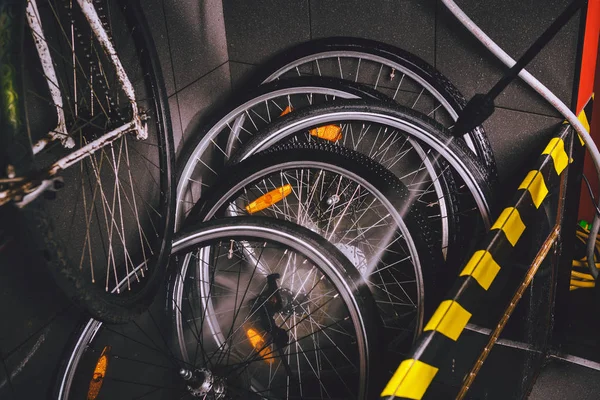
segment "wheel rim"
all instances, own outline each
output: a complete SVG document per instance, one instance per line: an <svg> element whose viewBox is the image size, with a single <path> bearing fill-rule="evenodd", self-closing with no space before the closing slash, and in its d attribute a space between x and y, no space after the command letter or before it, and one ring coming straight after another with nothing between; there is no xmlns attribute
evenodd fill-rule
<svg viewBox="0 0 600 400"><path fill-rule="evenodd" d="M419 140L435 152L434 156L443 158L463 180L476 204L477 210L486 228L491 227L491 211L490 194L488 190L481 186L482 179L468 164L468 155L455 153L448 145L453 141L453 137L444 137L430 134L426 129L406 119L395 115L378 112L365 111L358 107L354 110L328 110L324 107L318 114L307 116L288 121L253 139L237 156L239 160L243 160L258 152L264 150L286 138L314 127L329 125L340 125L350 121L364 123L368 125L378 124L384 127L396 129L410 137ZM351 109L352 104L346 108Z"/></svg>
<svg viewBox="0 0 600 400"><path fill-rule="evenodd" d="M301 349L300 354L286 350L295 363L291 363L293 373L304 378L303 395L298 392L299 383L294 383L289 392L277 392L274 380L269 387L259 374L249 375L249 367L239 368L242 354L234 355L233 349L227 353L229 361L223 357L221 361L195 365L179 356L179 345L172 342L163 327L167 322L151 308L144 316L125 326L110 326L91 319L83 329L69 358L59 383L58 396L61 400L84 397L92 380L103 381L100 395L132 398L136 396L167 395L171 398L194 398L191 389L205 388L211 398L235 399L272 398L304 398L315 390L318 395L326 388L333 392L332 398L365 398L369 356L365 322L355 294L350 294L352 281L331 261L330 256L310 242L305 242L293 231L253 224L222 224L201 230L175 241L175 252L179 252L179 256L196 255L198 249L219 249L222 243L223 258L213 251L213 278L236 263L235 254L232 262L227 257L230 239L245 241L245 246L255 242L262 250L265 262L271 255L278 259L287 249L287 257L300 261L301 257L310 261L297 263L296 273L292 274L292 264L287 264L288 275L279 279L281 292L284 284L290 289L305 287L308 298L300 308L315 304L336 312L334 320L326 330L337 345L315 347L320 343L333 343L322 333L326 331L322 326L309 332L311 321L308 317L298 322L300 311L296 313L297 332L293 338L300 338L300 345L291 340L287 348L299 347L310 339L311 351ZM177 272L173 284L172 311L184 314L183 319L189 328L193 322L187 320L193 307L200 306L187 296L196 293L198 272L197 263L194 268ZM316 350L334 362L333 352L348 348L353 354L345 353L354 366L353 371L340 369L334 379L344 378L346 383L342 384L323 374L317 384L309 378L316 375L311 368L305 371L302 356L315 358ZM277 363L268 363L254 348L246 349L247 355L252 353L250 361L263 369ZM212 375L209 386L207 379L194 383L182 378L182 369L200 378L202 370ZM94 366L100 355L108 354L108 366L100 376ZM287 284L302 274L306 277L314 269L311 279L295 280L295 284ZM215 290L216 304L226 302L227 297L218 297ZM234 290L242 296L245 287L236 285ZM320 371L324 374L334 366L322 365ZM216 357L213 353L204 352L199 358ZM257 396L255 392L267 387L271 390ZM244 343L235 340L235 345L243 349ZM316 307L310 315L316 319L318 311ZM186 352L194 353L194 341ZM162 309L161 298L154 305ZM266 278L255 273L257 281ZM274 311L283 315L291 310ZM215 341L210 338L202 346ZM250 319L246 319L248 324L256 322ZM196 334L202 330L191 328ZM323 394L315 397L331 398ZM325 278L319 279L319 270ZM214 322L223 324L223 318ZM227 286L221 286L220 291L226 290ZM225 397L215 396L225 392ZM261 294L260 288L253 294ZM302 328L306 334L300 337ZM302 374L296 373L299 366ZM246 280L248 286L253 280ZM317 260L312 267L312 260Z"/></svg>
<svg viewBox="0 0 600 400"><path fill-rule="evenodd" d="M167 259L165 255L170 239L170 164L171 140L161 107L160 91L155 72L144 60L148 55L147 43L141 32L129 33L127 21L134 12L123 9L112 1L103 1L96 9L135 88L138 107L146 112L149 134L146 140L136 140L127 134L60 174L67 186L59 194L62 202L43 202L44 212L52 217L58 239L62 245L66 264L74 270L78 268L85 283L96 283L98 292L106 292L105 299L121 304L135 300L134 295L144 287L138 283ZM86 144L130 118L127 99L118 87L116 74L109 68L102 49L92 36L89 27L77 5L59 5L49 1L39 10L60 83L68 131L78 147ZM48 109L48 101L39 80L31 79L26 86L27 124L33 142L54 127L57 114ZM36 155L36 161L45 166L69 152L55 141ZM27 62L25 74L36 74L34 63ZM120 290L118 283L126 278L126 291ZM36 59L37 55L31 55L30 61ZM127 296L111 295L118 292ZM73 24L66 21L73 17ZM69 56L60 53L61 48Z"/></svg>
<svg viewBox="0 0 600 400"><path fill-rule="evenodd" d="M317 94L334 98L357 98L357 96L338 90L313 86L305 87L287 88L263 94L237 107L210 128L191 154L179 177L177 192L176 229L180 227L186 213L201 197L201 193L209 188L221 171L222 165L212 163L208 160L216 158L210 153L217 153L229 160L235 150L250 138L250 134L258 132L258 127L254 122L248 123L248 119L252 118L249 111L258 106L262 108L265 103L283 101L277 108L282 111L285 104L293 105L292 96L300 96L304 99L309 95ZM397 151L402 152L402 156L418 155L420 159L416 165L417 170L424 168L427 173L412 174L393 166L399 161L389 152L370 148L371 152L365 151L370 156L390 169L400 177L404 177L403 182L412 190L422 192L421 200L426 201L431 215L439 216L440 245L445 256L449 244L449 231L454 228L449 226L448 210L445 199L445 194L438 178L439 171L418 143L409 138L409 146L399 146ZM341 144L354 150L363 150L359 144L346 142L347 134ZM419 177L421 183L419 188L414 185L414 177ZM268 122L273 122L275 114L271 112ZM433 192L429 188L425 181L430 182ZM223 142L227 143L223 148L218 145ZM223 133L227 138L222 138Z"/></svg>
<svg viewBox="0 0 600 400"><path fill-rule="evenodd" d="M303 76L308 75L333 76L366 84L385 93L398 103L413 109L426 93L434 99L433 105L427 109L416 108L420 112L430 117L436 116L449 128L458 117L458 113L443 95L428 82L409 68L388 58L360 51L342 50L331 50L308 55L291 62L270 73L263 81L265 83L288 76ZM409 86L408 91L416 96L404 100L397 98L403 84ZM371 63L371 70L377 71L376 76L367 73L363 80L359 78L361 71L369 68L367 63ZM475 146L469 135L465 134L463 138L473 153L477 153ZM399 84L385 85L382 79L386 74ZM356 68L343 67L344 63L355 60ZM397 72L403 76L395 80ZM325 63L333 64L328 66L322 65Z"/></svg>
<svg viewBox="0 0 600 400"><path fill-rule="evenodd" d="M208 271L206 260L210 253L214 259L216 252L214 247L208 248L203 246L197 249L194 255L186 254L182 266L181 273L177 277L174 287L174 294L175 309L180 310L182 315L196 315L196 320L201 319L204 324L206 340L198 341L194 336L190 341L197 343L202 342L205 347L210 347L209 341L221 354L221 358L225 357L223 353L232 353L240 348L236 344L244 343L248 344L250 340L248 334L249 329L256 329L256 334L264 335L264 330L260 332L260 324L254 326L260 313L257 308L247 307L249 317L242 322L229 324L229 320L225 321L222 310L226 300L222 297L218 298L221 294L216 291L214 285L210 283L220 281L218 277L219 273L215 270ZM263 282L266 278L265 274L270 275L279 272L281 277L278 281L280 291L287 291L291 294L301 291L306 298L310 297L321 302L315 307L323 312L325 302L328 308L335 309L332 305L331 300L334 296L332 292L320 286L324 279L326 286L334 282L328 280L331 276L326 277L317 273L306 273L315 269L305 262L305 258L288 246L284 252L279 251L276 255L265 256L265 249L269 250L269 241L261 238L258 242L243 235L235 243L236 251L232 261L226 262L229 264L234 263L239 254L242 259L251 260L248 264L254 265L253 272L245 271L252 276L238 289L237 282L229 281L229 285L235 288L236 293L246 293L246 299L254 297L258 299L254 304L266 304L266 299L258 298L256 294L267 293L266 286ZM288 310L273 317L273 321L280 327L295 320L298 329L290 334L291 344L294 338L301 338L300 342L305 341L315 334L309 331L317 325L322 328L323 324L316 324L313 316L300 316L297 311L291 311L288 306ZM250 349L252 362L264 370L269 369L269 375L276 369L280 375L283 367L275 368L272 364L277 364L278 355L273 345L267 353L264 346L258 349ZM279 398L285 394L279 392L271 374L266 380L271 382L270 386L264 384L265 379L257 379L257 373L251 373L255 378L250 385L253 391L259 391L256 389L269 387L263 394L268 394L266 398ZM288 363L295 373L302 368L302 358L294 360L293 358L304 351L305 362L310 364L313 360L307 350L302 349L302 343L298 343L294 351L287 353L289 359ZM292 243L301 240L284 232L267 227L257 227L263 232L260 236L273 237L277 235L277 242ZM228 239L219 243L220 253L216 256L222 260L228 258L229 252L232 248L232 242ZM214 347L212 353L203 350L199 351L190 351L189 346L180 342L180 346L184 353L195 353L187 358L194 358L199 353L214 354ZM206 304L210 305L210 309L204 308L204 317L197 317L203 312L199 310L195 313L188 311L198 304L200 309ZM178 333L186 330L184 318L175 322ZM343 396L353 398L358 394L345 385ZM310 368L302 375L305 380L305 386L316 369ZM289 395L294 398L298 396L309 396L310 387L302 393L293 392ZM260 282L252 291L245 292L244 288L251 286L253 282ZM337 321L349 317L337 310ZM325 382L320 382L319 389L327 392L328 386ZM348 290L346 280L333 279L347 287L338 293ZM332 343L333 335L339 335L340 331L329 334L328 343ZM236 298L240 305L243 301L241 294ZM307 306L298 305L302 312L306 311ZM185 297L196 299L186 304ZM185 333L180 333L180 340L185 340ZM348 344L342 339L340 349ZM201 297L190 297L192 291ZM350 361L347 355L342 357L346 362ZM339 392L328 394L334 396L340 396ZM216 236L223 238L223 233L217 233ZM303 324L304 333L298 327ZM274 359L273 363L267 362L271 357ZM305 300L304 304L309 303L313 300ZM232 273L229 267L230 274L234 276L238 273ZM234 334L241 337L233 339ZM254 253L257 257L247 256ZM179 243L175 243L175 248L179 247ZM282 263L283 256L287 262ZM223 228L230 230L239 228ZM319 341L313 342L312 347ZM349 299L342 293L342 297ZM323 315L332 316L324 312ZM309 324L313 327L306 328ZM271 260L277 260L274 264ZM212 318L210 312L214 312ZM291 384L287 382L283 386ZM297 382L299 388L301 382ZM184 288L187 284L189 289ZM201 327L195 328L200 331ZM253 232L258 228L254 227Z"/></svg>
<svg viewBox="0 0 600 400"><path fill-rule="evenodd" d="M288 104L297 109L295 99L305 100L308 95L336 98L334 97L355 99L359 96L340 90L311 86L306 87L284 88L260 95L237 107L228 113L210 128L198 144L189 158L190 162L186 163L180 175L177 190L176 229L180 227L186 212L197 202L201 195L202 189L211 186L198 179L213 174L218 177L218 171L224 165L212 164L209 159L212 153L219 154L227 159L234 153L234 141L240 138L240 132L247 134L244 141L251 135L259 130L251 118L256 118L258 122L263 118L252 117L251 109L260 115L269 115L268 123L280 115L273 111L266 112L264 108L271 107L283 111ZM247 113L251 115L249 117L239 118ZM194 190L191 185L197 186ZM185 193L192 190L194 193ZM199 167L199 171L194 172Z"/></svg>
<svg viewBox="0 0 600 400"><path fill-rule="evenodd" d="M336 165L312 161L294 161L272 165L240 181L229 189L205 214L205 220L213 218L224 206L228 216L248 215L246 205L275 189L290 185L291 191L280 203L252 214L291 221L321 235L339 249L359 271L367 282L376 302L385 327L393 332L395 351L404 351L403 346L411 342L422 331L424 295L423 278L418 250L410 232L403 219L402 210L404 206L394 205L374 186L361 176ZM328 204L336 197L340 200L335 203Z"/></svg>

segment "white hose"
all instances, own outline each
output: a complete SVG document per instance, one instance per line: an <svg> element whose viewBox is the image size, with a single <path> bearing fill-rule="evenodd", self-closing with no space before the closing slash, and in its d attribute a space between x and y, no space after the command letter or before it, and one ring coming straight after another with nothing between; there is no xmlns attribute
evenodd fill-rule
<svg viewBox="0 0 600 400"><path fill-rule="evenodd" d="M560 99L538 80L523 68L519 73L519 77L546 100L572 125L584 142L591 156L598 175L600 178L600 153L593 139L575 115ZM441 0L444 4L461 23L489 50L510 69L516 62L488 36L451 0ZM590 269L598 276L598 271L593 265L594 261L593 252L595 239L600 229L600 220L596 214L595 215L588 241L588 249L591 247L591 257L588 250L588 263L590 263ZM590 247L589 243L593 243Z"/></svg>

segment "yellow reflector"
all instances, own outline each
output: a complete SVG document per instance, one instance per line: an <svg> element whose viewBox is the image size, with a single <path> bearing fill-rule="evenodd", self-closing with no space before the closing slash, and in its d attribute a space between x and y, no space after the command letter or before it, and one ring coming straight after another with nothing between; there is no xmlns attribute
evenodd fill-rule
<svg viewBox="0 0 600 400"><path fill-rule="evenodd" d="M265 346L265 341L263 337L255 330L250 328L246 332L248 338L250 342L253 347L265 361L271 364L275 361L271 354L270 346Z"/></svg>
<svg viewBox="0 0 600 400"><path fill-rule="evenodd" d="M340 140L342 137L342 132L341 134L342 129L340 126L334 125L328 125L320 127L309 130L310 135L315 136L322 139L334 142Z"/></svg>
<svg viewBox="0 0 600 400"><path fill-rule="evenodd" d="M108 365L108 354L111 348L110 346L106 346L103 350L99 358L95 367L92 379L90 382L88 391L87 400L95 400L97 397L101 389Z"/></svg>
<svg viewBox="0 0 600 400"><path fill-rule="evenodd" d="M267 208L280 201L287 196L292 192L292 188L290 184L287 184L283 186L275 189L261 196L249 204L245 207L248 213L253 214L266 208Z"/></svg>
<svg viewBox="0 0 600 400"><path fill-rule="evenodd" d="M290 106L288 106L281 112L280 117L281 117L287 114L292 112L293 110L294 109Z"/></svg>

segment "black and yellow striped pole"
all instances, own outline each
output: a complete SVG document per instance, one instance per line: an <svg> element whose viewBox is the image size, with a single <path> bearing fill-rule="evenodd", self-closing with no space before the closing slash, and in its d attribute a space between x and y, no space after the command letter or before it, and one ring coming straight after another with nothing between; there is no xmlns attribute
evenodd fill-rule
<svg viewBox="0 0 600 400"><path fill-rule="evenodd" d="M528 172L520 185L510 205L503 210L485 237L480 247L472 256L461 271L455 284L446 297L440 304L426 325L423 332L413 347L407 359L403 361L381 393L381 397L387 399L422 399L439 370L440 360L455 344L465 328L477 306L486 295L500 273L508 272L512 251L528 227L535 226L536 219L540 217L540 207L554 188L559 185L561 175L571 161L565 146L572 132L570 127L564 125L556 136L552 138L538 159L533 169Z"/></svg>

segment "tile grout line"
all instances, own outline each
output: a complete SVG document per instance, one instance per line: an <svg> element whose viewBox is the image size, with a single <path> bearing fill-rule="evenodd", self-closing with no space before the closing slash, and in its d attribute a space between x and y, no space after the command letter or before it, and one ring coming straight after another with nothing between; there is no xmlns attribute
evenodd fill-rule
<svg viewBox="0 0 600 400"><path fill-rule="evenodd" d="M229 62L231 62L245 65L250 66L257 66L257 64L253 63L246 62L242 61L232 60L233 59L228 59Z"/></svg>
<svg viewBox="0 0 600 400"><path fill-rule="evenodd" d="M495 105L495 108L504 110L516 112L529 114L543 117L560 119L563 118L559 115L553 115L532 111L522 110L514 108L503 106Z"/></svg>
<svg viewBox="0 0 600 400"><path fill-rule="evenodd" d="M209 71L183 87L175 92L172 96L168 96L171 97L180 93L184 90L188 88L207 76L208 75L217 70L226 64L233 61L227 60L226 60L214 68Z"/></svg>

